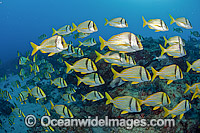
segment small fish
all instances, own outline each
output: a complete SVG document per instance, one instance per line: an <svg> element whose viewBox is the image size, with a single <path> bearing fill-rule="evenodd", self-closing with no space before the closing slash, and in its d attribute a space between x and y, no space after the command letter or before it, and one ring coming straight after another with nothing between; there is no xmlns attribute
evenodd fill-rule
<svg viewBox="0 0 200 133"><path fill-rule="evenodd" d="M8 119L10 126L11 126L16 123L14 123L14 118L17 118L13 115L11 115Z"/></svg>
<svg viewBox="0 0 200 133"><path fill-rule="evenodd" d="M56 60L60 63L63 63L63 59L61 57Z"/></svg>
<svg viewBox="0 0 200 133"><path fill-rule="evenodd" d="M195 98L199 97L200 99L200 90L198 86L197 85L194 93L191 99L191 101Z"/></svg>
<svg viewBox="0 0 200 133"><path fill-rule="evenodd" d="M94 101L92 102L103 99L104 97L100 92L94 91L90 91L92 92L87 93L85 96L81 94L82 98L82 101L86 100L84 99L90 100Z"/></svg>
<svg viewBox="0 0 200 133"><path fill-rule="evenodd" d="M75 31L76 29L74 26L73 29L70 25L66 25L62 27L57 30L57 32L53 27L52 29L53 31L52 36L56 34L60 35L64 35L62 36L67 35Z"/></svg>
<svg viewBox="0 0 200 133"><path fill-rule="evenodd" d="M161 56L165 53L167 53L168 56L173 56L173 58L178 58L182 57L186 55L186 51L185 50L181 44L177 44L173 45L170 46L165 49L165 47L164 49L160 43L159 45L161 49Z"/></svg>
<svg viewBox="0 0 200 133"><path fill-rule="evenodd" d="M73 118L73 115L69 109L64 105L55 105L54 107L54 105L50 99L51 107L52 111L54 109L55 110L57 114L61 115L60 118Z"/></svg>
<svg viewBox="0 0 200 133"><path fill-rule="evenodd" d="M194 35L196 37L200 37L200 35L198 31L192 31L194 32L190 31L191 35Z"/></svg>
<svg viewBox="0 0 200 133"><path fill-rule="evenodd" d="M40 40L45 40L43 39L47 38L47 35L45 34L43 34L37 38Z"/></svg>
<svg viewBox="0 0 200 133"><path fill-rule="evenodd" d="M46 95L42 89L36 86L30 90L30 89L31 88L27 87L28 89L28 91L32 97L32 94L36 99L36 104L38 100L44 98L46 99Z"/></svg>
<svg viewBox="0 0 200 133"><path fill-rule="evenodd" d="M31 69L30 71L33 72L34 70L35 73L39 72L40 72L39 67L38 65L34 64L33 63L33 67L30 63L29 65ZM36 75L37 74L35 74L35 75Z"/></svg>
<svg viewBox="0 0 200 133"><path fill-rule="evenodd" d="M92 60L88 58L84 58L82 59L81 59L77 61L72 65L74 66L72 66L65 61L64 61L67 67L67 72L65 73L67 73L72 69L76 72L81 72L81 74L83 74L95 72L97 71L97 67L96 66Z"/></svg>
<svg viewBox="0 0 200 133"><path fill-rule="evenodd" d="M141 35L136 35L142 43L143 40L144 42L144 37Z"/></svg>
<svg viewBox="0 0 200 133"><path fill-rule="evenodd" d="M108 24L111 26L119 28L123 28L128 27L127 21L123 18L121 17L117 17L119 18L114 18L109 21L105 18L106 23L103 25L106 26Z"/></svg>
<svg viewBox="0 0 200 133"><path fill-rule="evenodd" d="M66 93L69 94L73 94L77 91L74 89L75 88L70 86L66 88Z"/></svg>
<svg viewBox="0 0 200 133"><path fill-rule="evenodd" d="M82 79L76 75L78 82L77 81L77 86L79 86L79 84L83 82L85 85L89 85L89 87L93 87L105 84L105 82L101 76L97 73L90 73L92 74L85 75Z"/></svg>
<svg viewBox="0 0 200 133"><path fill-rule="evenodd" d="M33 62L35 63L37 59L37 55L36 53L33 57Z"/></svg>
<svg viewBox="0 0 200 133"><path fill-rule="evenodd" d="M58 88L62 88L67 87L67 83L66 82L63 78L60 77L55 79L53 80L54 81L50 80L51 82L51 86L53 84L57 86Z"/></svg>
<svg viewBox="0 0 200 133"><path fill-rule="evenodd" d="M112 64L110 65L116 65L126 67L131 67L136 65L136 63L134 59L130 56L126 56L128 55L124 53L117 53L109 51L110 52L108 52L104 55L102 55L96 51L95 52L97 56L96 60L94 61L97 62L102 59L104 59L105 62L110 63Z"/></svg>
<svg viewBox="0 0 200 133"><path fill-rule="evenodd" d="M181 37L179 36L175 36L168 39L168 41L163 35L164 41L165 39L165 44L164 44L166 48L167 43L171 45L180 44L183 46L185 46L185 44Z"/></svg>
<svg viewBox="0 0 200 133"><path fill-rule="evenodd" d="M108 41L105 41L100 35L99 38L101 44L100 49L100 50L104 50L102 49L106 46L108 46L109 49L113 51L119 51L120 53L124 53L135 52L141 50L143 50L143 46L142 46L141 42L137 36L132 33L128 32L123 32L125 33L121 33L117 35L112 36Z"/></svg>
<svg viewBox="0 0 200 133"><path fill-rule="evenodd" d="M200 73L200 59L197 60L192 63L192 65L187 61L186 61L188 68L187 67L187 72L189 72L191 68L193 71L197 71L195 72Z"/></svg>
<svg viewBox="0 0 200 133"><path fill-rule="evenodd" d="M27 91L23 91L19 93L19 97L16 97L16 100L19 100L21 103L22 105L23 103L26 104L26 101L29 95L29 92Z"/></svg>
<svg viewBox="0 0 200 133"><path fill-rule="evenodd" d="M19 65L26 65L27 62L30 61L29 58L29 56L25 57L20 57L19 61Z"/></svg>
<svg viewBox="0 0 200 133"><path fill-rule="evenodd" d="M149 81L151 80L151 76L148 71L148 70L143 67L144 66L137 66L133 67L125 69L119 73L112 68L111 69L111 70L113 73L114 74L113 79L114 79L118 77L119 77L124 81L132 81L131 85L132 84L137 84L142 82Z"/></svg>
<svg viewBox="0 0 200 133"><path fill-rule="evenodd" d="M93 21L89 20L87 21L86 21L78 25L78 28L73 22L72 24L74 28L77 28L75 29L79 32L86 33L91 33L99 31L98 30L97 26L96 25Z"/></svg>
<svg viewBox="0 0 200 133"><path fill-rule="evenodd" d="M105 95L107 99L106 104L108 104L113 103L113 104L115 107L120 109L124 111L121 112L121 114L125 114L133 112L141 112L141 108L139 102L133 97L129 96L125 96L117 97L113 99L111 97L106 91L105 94Z"/></svg>
<svg viewBox="0 0 200 133"><path fill-rule="evenodd" d="M4 97L8 100L6 101L11 100L12 100L12 98L10 94L7 90L5 90L3 96L4 94Z"/></svg>
<svg viewBox="0 0 200 133"><path fill-rule="evenodd" d="M39 82L40 81L40 77L38 76L36 76L32 79L36 82Z"/></svg>
<svg viewBox="0 0 200 133"><path fill-rule="evenodd" d="M72 57L83 57L84 55L83 50L81 48L77 47L73 50L75 50L75 53L71 54Z"/></svg>
<svg viewBox="0 0 200 133"><path fill-rule="evenodd" d="M154 106L153 110L157 110L158 109L162 106L165 106L171 103L169 96L165 93L163 92L159 92L155 93L149 96L144 100L137 99L140 104L140 107L143 103L144 104L147 106Z"/></svg>
<svg viewBox="0 0 200 133"><path fill-rule="evenodd" d="M160 79L168 79L167 85L168 84L169 84L173 82L174 80L183 79L183 76L182 71L178 65L174 64L171 65L167 66L166 66L162 68L159 72L157 71L152 67L151 67L153 74L152 81L152 83L154 79L155 79L158 75Z"/></svg>
<svg viewBox="0 0 200 133"><path fill-rule="evenodd" d="M81 45L90 47L91 46L95 46L93 45L97 44L94 38L89 38L87 39L83 42L79 41L79 46L78 47L82 46Z"/></svg>
<svg viewBox="0 0 200 133"><path fill-rule="evenodd" d="M75 98L70 94L64 94L60 96L65 100L63 101L67 101L67 103L76 102Z"/></svg>
<svg viewBox="0 0 200 133"><path fill-rule="evenodd" d="M75 34L74 35L74 39L76 40L78 38L84 38L90 35L90 33L84 33L80 32Z"/></svg>
<svg viewBox="0 0 200 133"><path fill-rule="evenodd" d="M47 56L52 56L56 53L58 53L67 48L67 45L63 37L56 35L54 36L53 36L43 41L40 45L41 46L38 46L32 42L30 42L30 43L33 48L33 50L31 56L32 56L39 50L43 53L51 53Z"/></svg>
<svg viewBox="0 0 200 133"><path fill-rule="evenodd" d="M168 116L170 113L172 117L172 118L177 117L175 116L180 115L180 118L181 120L184 114L185 113L191 109L191 105L188 100L184 100L182 101L173 108L172 110L168 110L167 108L163 107L163 108L165 112L164 118Z"/></svg>
<svg viewBox="0 0 200 133"><path fill-rule="evenodd" d="M186 29L192 29L193 28L189 20L184 17L179 18L175 19L169 14L169 15L171 19L170 25L174 23L174 22L179 26Z"/></svg>
<svg viewBox="0 0 200 133"><path fill-rule="evenodd" d="M49 72L45 72L44 75L44 76L46 79L50 79L51 78L51 74Z"/></svg>
<svg viewBox="0 0 200 133"><path fill-rule="evenodd" d="M179 33L183 33L183 30L180 28L173 28L173 31L175 31Z"/></svg>
<svg viewBox="0 0 200 133"><path fill-rule="evenodd" d="M159 19L151 19L147 22L142 15L143 22L143 26L144 28L147 24L148 25L150 29L154 29L156 31L154 32L164 31L168 31L169 30L167 26L163 20Z"/></svg>
<svg viewBox="0 0 200 133"><path fill-rule="evenodd" d="M75 49L74 48L70 43L67 48L67 49L62 51L61 54L63 54L63 57L74 54L75 53Z"/></svg>
<svg viewBox="0 0 200 133"><path fill-rule="evenodd" d="M12 113L13 113L19 117L23 116L25 119L25 116L23 112L18 108L13 108L15 109L11 108L12 109Z"/></svg>
<svg viewBox="0 0 200 133"><path fill-rule="evenodd" d="M25 70L22 68L20 71L19 75L24 77L25 75Z"/></svg>

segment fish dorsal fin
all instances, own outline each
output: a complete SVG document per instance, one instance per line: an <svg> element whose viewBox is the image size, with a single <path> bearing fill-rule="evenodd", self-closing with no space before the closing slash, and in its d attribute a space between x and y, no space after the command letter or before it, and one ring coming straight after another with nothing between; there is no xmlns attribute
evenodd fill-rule
<svg viewBox="0 0 200 133"><path fill-rule="evenodd" d="M176 115L172 114L171 113L172 118L176 117Z"/></svg>

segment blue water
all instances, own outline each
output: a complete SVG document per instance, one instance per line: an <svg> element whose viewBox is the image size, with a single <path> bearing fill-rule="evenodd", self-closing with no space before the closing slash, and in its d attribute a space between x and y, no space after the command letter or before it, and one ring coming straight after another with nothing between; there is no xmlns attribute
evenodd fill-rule
<svg viewBox="0 0 200 133"><path fill-rule="evenodd" d="M185 17L189 19L193 27L192 31L200 29L199 19L200 9L199 10L200 0L131 0L75 0L71 1L63 0L1 0L2 2L0 5L0 38L1 42L0 55L0 59L4 62L11 60L17 56L17 51L24 53L27 51L32 51L32 48L30 44L30 41L34 42L38 44L42 41L38 40L39 35L46 34L49 38L52 33L52 27L57 29L67 24L72 24L73 21L76 25L87 20L93 20L96 24L98 28L98 32L92 34L90 37L93 37L98 40L98 36L101 35L105 40L109 39L112 35L127 31L137 34L141 34L145 37L150 36L157 38L160 36L166 35L170 36L179 35L184 39L187 39L190 34L190 30L183 29L183 34L178 33L172 31L173 27L179 27L175 24L170 26L170 20L169 13L175 18L180 17ZM144 29L142 26L142 15L147 20L155 18L159 18L165 21L169 28L169 32L163 32L155 33L154 30L150 30L147 26ZM129 26L128 28L121 29L108 26L104 26L105 21L104 18L111 19L117 17L123 17L126 19ZM69 40L72 40L74 44L79 43L69 36Z"/></svg>

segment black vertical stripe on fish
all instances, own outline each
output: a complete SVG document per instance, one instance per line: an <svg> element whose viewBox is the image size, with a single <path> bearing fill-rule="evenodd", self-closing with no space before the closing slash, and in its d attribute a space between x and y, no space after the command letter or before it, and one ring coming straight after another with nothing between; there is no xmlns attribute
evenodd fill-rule
<svg viewBox="0 0 200 133"><path fill-rule="evenodd" d="M120 22L122 25L123 18L121 18Z"/></svg>
<svg viewBox="0 0 200 133"><path fill-rule="evenodd" d="M139 72L141 80L143 81L142 76L142 67L140 67L140 71Z"/></svg>
<svg viewBox="0 0 200 133"><path fill-rule="evenodd" d="M128 38L130 46L132 47L131 42L132 41L131 38L131 33L129 33Z"/></svg>
<svg viewBox="0 0 200 133"><path fill-rule="evenodd" d="M166 94L167 100L168 105L169 104L169 100L167 95Z"/></svg>
<svg viewBox="0 0 200 133"><path fill-rule="evenodd" d="M180 45L180 37L178 35L178 41Z"/></svg>
<svg viewBox="0 0 200 133"><path fill-rule="evenodd" d="M93 21L93 29L96 30L95 23Z"/></svg>
<svg viewBox="0 0 200 133"><path fill-rule="evenodd" d="M101 84L102 84L102 82L100 78L100 75L98 73L97 76L98 74L98 78Z"/></svg>
<svg viewBox="0 0 200 133"><path fill-rule="evenodd" d="M177 65L175 65L175 78L176 80L176 75Z"/></svg>
<svg viewBox="0 0 200 133"><path fill-rule="evenodd" d="M72 45L71 46L70 44L72 53L74 53L75 52Z"/></svg>
<svg viewBox="0 0 200 133"><path fill-rule="evenodd" d="M138 48L140 48L139 42L139 38L136 36L135 35L136 41L136 45L137 43Z"/></svg>
<svg viewBox="0 0 200 133"><path fill-rule="evenodd" d="M131 110L132 106L131 108L132 103L131 105L133 98L131 98L129 102L129 106Z"/></svg>
<svg viewBox="0 0 200 133"><path fill-rule="evenodd" d="M98 91L94 91L94 96L97 97L96 92Z"/></svg>
<svg viewBox="0 0 200 133"><path fill-rule="evenodd" d="M88 25L88 29L90 29L90 23L93 21L89 21Z"/></svg>
<svg viewBox="0 0 200 133"><path fill-rule="evenodd" d="M135 102L136 111L140 111L138 109L139 104L138 106L138 103L136 99Z"/></svg>
<svg viewBox="0 0 200 133"><path fill-rule="evenodd" d="M187 108L187 103L188 101L186 99L185 104L185 111Z"/></svg>
<svg viewBox="0 0 200 133"><path fill-rule="evenodd" d="M25 97L20 93L23 100L24 102L25 98Z"/></svg>
<svg viewBox="0 0 200 133"><path fill-rule="evenodd" d="M163 105L164 97L164 93L162 93L162 98L161 99Z"/></svg>
<svg viewBox="0 0 200 133"><path fill-rule="evenodd" d="M185 24L187 24L187 19L185 17Z"/></svg>
<svg viewBox="0 0 200 133"><path fill-rule="evenodd" d="M63 112L64 116L66 116L65 111L65 106L63 106Z"/></svg>
<svg viewBox="0 0 200 133"><path fill-rule="evenodd" d="M95 75L96 77L96 73L95 73L93 78L96 84Z"/></svg>
<svg viewBox="0 0 200 133"><path fill-rule="evenodd" d="M160 20L161 28L163 28L163 24L161 18Z"/></svg>
<svg viewBox="0 0 200 133"><path fill-rule="evenodd" d="M122 53L119 53L120 58L120 62L122 62Z"/></svg>
<svg viewBox="0 0 200 133"><path fill-rule="evenodd" d="M88 63L89 59L87 59L86 62L86 67L89 72L88 66Z"/></svg>
<svg viewBox="0 0 200 133"><path fill-rule="evenodd" d="M37 87L37 93L39 96L40 91L39 93L39 87Z"/></svg>
<svg viewBox="0 0 200 133"><path fill-rule="evenodd" d="M55 46L57 46L57 42L58 36L56 36L55 42Z"/></svg>
<svg viewBox="0 0 200 133"><path fill-rule="evenodd" d="M90 65L92 68L92 70L94 70L92 60L90 61Z"/></svg>
<svg viewBox="0 0 200 133"><path fill-rule="evenodd" d="M180 78L182 78L181 75L182 75L180 67L179 70Z"/></svg>

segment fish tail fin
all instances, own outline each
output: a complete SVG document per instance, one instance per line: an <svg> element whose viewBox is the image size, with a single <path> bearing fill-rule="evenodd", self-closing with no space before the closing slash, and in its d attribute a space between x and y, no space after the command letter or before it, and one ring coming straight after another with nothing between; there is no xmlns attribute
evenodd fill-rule
<svg viewBox="0 0 200 133"><path fill-rule="evenodd" d="M101 42L100 50L102 50L106 45L105 46L106 41L100 36L99 35L100 44Z"/></svg>
<svg viewBox="0 0 200 133"><path fill-rule="evenodd" d="M161 49L161 57L165 52L165 47L164 49L160 43L159 45Z"/></svg>
<svg viewBox="0 0 200 133"><path fill-rule="evenodd" d="M83 101L87 98L85 96L81 94L82 98L82 102Z"/></svg>
<svg viewBox="0 0 200 133"><path fill-rule="evenodd" d="M186 63L188 67L186 72L189 72L191 68L191 65L187 60Z"/></svg>
<svg viewBox="0 0 200 133"><path fill-rule="evenodd" d="M164 35L163 37L165 41L164 47L165 45L165 48L167 44L167 40Z"/></svg>
<svg viewBox="0 0 200 133"><path fill-rule="evenodd" d="M78 82L77 81L77 86L79 86L79 85L82 81L81 82L81 78L76 75Z"/></svg>
<svg viewBox="0 0 200 133"><path fill-rule="evenodd" d="M77 28L77 26L73 23L72 22L72 27L73 27L71 31L72 32L74 32Z"/></svg>
<svg viewBox="0 0 200 133"><path fill-rule="evenodd" d="M27 87L28 91L32 97L31 91L29 87Z"/></svg>
<svg viewBox="0 0 200 133"><path fill-rule="evenodd" d="M66 73L68 73L72 68L72 66L65 61L64 61L67 67L67 69Z"/></svg>
<svg viewBox="0 0 200 133"><path fill-rule="evenodd" d="M102 56L104 55L102 55L98 52L95 50L95 52L97 56L96 61L95 59L95 63L102 59Z"/></svg>
<svg viewBox="0 0 200 133"><path fill-rule="evenodd" d="M53 31L52 36L56 34L57 32L53 27L52 29Z"/></svg>
<svg viewBox="0 0 200 133"><path fill-rule="evenodd" d="M169 13L169 15L171 19L170 25L174 23L175 21L175 20Z"/></svg>
<svg viewBox="0 0 200 133"><path fill-rule="evenodd" d="M151 67L153 74L152 81L153 83L153 80L159 75L157 73L159 72L157 71L152 67Z"/></svg>
<svg viewBox="0 0 200 133"><path fill-rule="evenodd" d="M147 21L145 20L143 16L142 15L143 22L143 26L144 28L147 24Z"/></svg>
<svg viewBox="0 0 200 133"><path fill-rule="evenodd" d="M50 78L50 80L52 86L53 82Z"/></svg>
<svg viewBox="0 0 200 133"><path fill-rule="evenodd" d="M113 100L110 95L106 92L105 91L105 95L107 99L106 104L110 104L112 101Z"/></svg>
<svg viewBox="0 0 200 133"><path fill-rule="evenodd" d="M31 56L33 56L39 49L39 45L38 47L35 43L31 42L30 43L33 48L33 50Z"/></svg>
<svg viewBox="0 0 200 133"><path fill-rule="evenodd" d="M168 109L164 107L163 108L165 112L164 117L164 118L168 116L170 113Z"/></svg>
<svg viewBox="0 0 200 133"><path fill-rule="evenodd" d="M190 86L186 83L186 89L184 93L187 93L188 90L190 90Z"/></svg>
<svg viewBox="0 0 200 133"><path fill-rule="evenodd" d="M118 75L120 74L111 67L111 71L113 72L114 76L113 75L113 80L117 78L118 77L120 77Z"/></svg>
<svg viewBox="0 0 200 133"><path fill-rule="evenodd" d="M52 111L54 107L54 105L50 99L51 109Z"/></svg>
<svg viewBox="0 0 200 133"><path fill-rule="evenodd" d="M196 88L194 93L191 99L191 101L195 98L198 92L199 89L197 84L196 87Z"/></svg>
<svg viewBox="0 0 200 133"><path fill-rule="evenodd" d="M105 18L106 23L104 25L105 27L108 23L108 20Z"/></svg>
<svg viewBox="0 0 200 133"><path fill-rule="evenodd" d="M81 40L80 42L79 40L79 46L78 46L79 48L82 44Z"/></svg>

